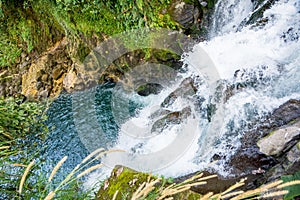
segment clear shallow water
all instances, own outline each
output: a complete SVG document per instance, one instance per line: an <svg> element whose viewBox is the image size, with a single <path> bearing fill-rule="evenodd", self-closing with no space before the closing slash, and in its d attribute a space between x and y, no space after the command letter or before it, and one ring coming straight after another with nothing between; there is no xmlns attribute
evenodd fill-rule
<svg viewBox="0 0 300 200"><path fill-rule="evenodd" d="M64 169L64 173L69 171L89 153L78 131L78 126L87 131L85 136L94 135L99 127L105 134L93 144L93 148L101 147L122 149L132 152L131 156L154 153L171 144L182 131L182 125L166 128L162 133L148 139L133 139L129 134L150 130L154 122L150 115L159 108L161 103L171 92L177 88L184 77L198 75L194 70L197 66L198 52L204 49L214 63L220 80L218 89L213 92L201 78L197 80L198 90L195 98L180 98L167 109L177 111L190 105L192 109L191 114L185 123L185 127L192 127L197 134L189 144L189 147L165 167L154 172L167 176L178 176L204 169L211 168L224 175L228 175L229 171L224 164L240 145L240 139L247 130L247 125L256 120L262 119L270 112L291 98L300 99L300 42L298 38L300 34L300 2L295 0L285 1L279 1L264 13L264 18L268 18L268 24L255 26L250 25L238 30L239 25L252 14L256 6L251 1L237 0L227 0L217 3L214 23L211 29L211 40L195 45L193 52L188 53L182 58L187 67L187 72L181 74L176 84L164 89L160 94L141 97L135 94L124 94L120 97L128 100L125 106L129 111L129 115L122 116L114 114L123 112L122 104L117 104L121 107L114 107L111 100L115 93L114 85L98 86L91 102L96 112L95 116L99 126L94 129L87 123L93 120L87 111L86 118L74 121L74 114L80 111L74 105L72 95L61 95L52 105L49 111L48 125L53 128L46 143L47 146L42 157L46 159L45 169L51 169L64 156L68 154L69 158ZM95 180L109 175L111 168L107 167L90 175L86 182L86 187L90 187ZM221 100L226 91L222 85L236 85L233 95L229 99ZM208 119L208 108L212 105L216 105L218 109L211 119ZM211 159L214 154L224 155L224 160L211 164ZM82 97L77 105L84 104L89 101L88 97ZM243 85L242 89L236 90L238 85Z"/></svg>

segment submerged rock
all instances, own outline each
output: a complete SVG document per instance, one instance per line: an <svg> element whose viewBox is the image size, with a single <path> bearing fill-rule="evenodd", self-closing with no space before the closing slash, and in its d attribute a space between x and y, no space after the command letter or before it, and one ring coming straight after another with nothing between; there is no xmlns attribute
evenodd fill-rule
<svg viewBox="0 0 300 200"><path fill-rule="evenodd" d="M189 78L184 79L178 88L173 92L165 99L161 105L163 107L167 107L174 103L177 98L181 97L185 98L193 96L197 92L197 88L195 85L194 81L191 77L187 77Z"/></svg>
<svg viewBox="0 0 300 200"><path fill-rule="evenodd" d="M151 132L156 132L160 133L161 132L169 126L172 125L180 124L184 119L188 119L186 118L191 115L191 108L189 107L187 107L181 110L182 111L171 112L166 115L160 119L155 122L152 127Z"/></svg>

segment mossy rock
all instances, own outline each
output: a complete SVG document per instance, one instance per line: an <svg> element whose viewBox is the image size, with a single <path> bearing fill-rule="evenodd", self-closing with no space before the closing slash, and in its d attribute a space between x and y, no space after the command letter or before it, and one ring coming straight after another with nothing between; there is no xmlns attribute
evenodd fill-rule
<svg viewBox="0 0 300 200"><path fill-rule="evenodd" d="M126 167L120 166L116 166L112 172L110 177L105 181L103 185L98 192L95 199L98 200L111 200L117 192L116 200L131 199L132 195L135 193L142 183L147 182L150 178L154 180L156 177L146 173L138 172ZM165 188L171 184L168 180L164 179L155 185L155 189L148 194L144 199L149 200L155 200L159 195L158 189ZM201 195L190 190L188 190L172 196L175 200L190 200L199 199Z"/></svg>
<svg viewBox="0 0 300 200"><path fill-rule="evenodd" d="M112 172L110 178L106 180L104 184L100 189L97 194L96 199L99 200L111 200L116 192L118 191L118 195L116 199L118 200L125 199L131 199L128 197L131 197L133 193L137 190L140 185L141 184L146 181L149 176L148 174L138 172L126 167L120 166L116 166Z"/></svg>

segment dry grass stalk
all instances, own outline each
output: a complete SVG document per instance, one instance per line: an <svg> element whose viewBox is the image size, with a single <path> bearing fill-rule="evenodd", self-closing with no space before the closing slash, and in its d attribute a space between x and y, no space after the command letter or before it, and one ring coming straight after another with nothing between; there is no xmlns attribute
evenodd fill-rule
<svg viewBox="0 0 300 200"><path fill-rule="evenodd" d="M195 175L192 177L182 182L181 184L183 184L194 181L195 180L202 177L203 175L203 173L199 173L201 174Z"/></svg>
<svg viewBox="0 0 300 200"><path fill-rule="evenodd" d="M246 198L251 196L255 196L263 192L265 192L272 188L274 188L283 182L282 180L278 180L280 181L276 181L265 185L259 188L252 190L250 190L239 195L233 198L232 199L232 200L236 200Z"/></svg>
<svg viewBox="0 0 300 200"><path fill-rule="evenodd" d="M2 146L1 148L0 146L0 150L2 150L9 149L11 147L9 146Z"/></svg>
<svg viewBox="0 0 300 200"><path fill-rule="evenodd" d="M177 185L175 184L177 183L172 183L172 184L165 188L165 189L169 189Z"/></svg>
<svg viewBox="0 0 300 200"><path fill-rule="evenodd" d="M103 166L103 164L99 164L95 165L87 169L78 175L77 174L77 178L80 178L85 175Z"/></svg>
<svg viewBox="0 0 300 200"><path fill-rule="evenodd" d="M93 157L103 151L105 150L103 148L99 148L97 149L91 153L81 161L80 165L81 165L86 162Z"/></svg>
<svg viewBox="0 0 300 200"><path fill-rule="evenodd" d="M136 200L138 198L141 191L146 184L146 182L143 182L132 196L132 199L130 200Z"/></svg>
<svg viewBox="0 0 300 200"><path fill-rule="evenodd" d="M219 200L221 199L221 194L219 193L217 194L216 194L210 197L210 199L213 199L216 200L214 199Z"/></svg>
<svg viewBox="0 0 300 200"><path fill-rule="evenodd" d="M27 165L16 163L12 164L14 167L27 167Z"/></svg>
<svg viewBox="0 0 300 200"><path fill-rule="evenodd" d="M224 195L242 186L245 184L245 180L247 179L241 179L239 182L229 187L229 188L220 194Z"/></svg>
<svg viewBox="0 0 300 200"><path fill-rule="evenodd" d="M190 187L188 186L183 186L179 188L177 187L172 188L168 188L164 189L160 194L162 195L157 199L160 200L165 199L166 197L175 195L176 194L181 193L190 189Z"/></svg>
<svg viewBox="0 0 300 200"><path fill-rule="evenodd" d="M287 190L281 190L283 191L278 191L269 193L262 196L261 198L268 198L272 197L281 196L288 194L289 191Z"/></svg>
<svg viewBox="0 0 300 200"><path fill-rule="evenodd" d="M114 200L115 200L118 194L119 190L117 190L114 194L113 198L111 199Z"/></svg>
<svg viewBox="0 0 300 200"><path fill-rule="evenodd" d="M260 188L257 189L248 191L247 191L231 199L232 200L237 200L247 198L251 196L254 196L260 194L263 190Z"/></svg>
<svg viewBox="0 0 300 200"><path fill-rule="evenodd" d="M22 192L22 188L23 190L24 183L29 172L32 166L34 165L35 161L34 159L31 163L30 161L30 163L25 170L25 171L21 179L19 187L19 194L23 193Z"/></svg>
<svg viewBox="0 0 300 200"><path fill-rule="evenodd" d="M1 134L8 138L12 140L15 139L8 133L2 132Z"/></svg>
<svg viewBox="0 0 300 200"><path fill-rule="evenodd" d="M282 180L278 180L278 181L273 182L265 185L260 188L264 191L267 190L271 188L273 188L281 184L282 183L284 182Z"/></svg>
<svg viewBox="0 0 300 200"><path fill-rule="evenodd" d="M202 177L204 178L197 179L197 181L202 181L214 178L219 177L216 175L209 175L211 176Z"/></svg>
<svg viewBox="0 0 300 200"><path fill-rule="evenodd" d="M194 186L204 185L208 183L204 181L200 182L198 182L186 184L181 186L176 187L176 189L180 189L179 190L183 188L189 187L190 188Z"/></svg>
<svg viewBox="0 0 300 200"><path fill-rule="evenodd" d="M207 184L207 182L202 180L207 180L216 177L216 175L212 175L205 177L201 178L203 175L203 173L200 173L188 179L181 183L177 184L174 183L164 189L160 192L160 196L157 200L161 200L179 193L189 190L191 187L196 186L203 185ZM194 182L195 181L197 182Z"/></svg>
<svg viewBox="0 0 300 200"><path fill-rule="evenodd" d="M51 191L46 197L44 200L52 200L54 198L55 194L55 192Z"/></svg>
<svg viewBox="0 0 300 200"><path fill-rule="evenodd" d="M225 195L221 195L221 198L224 199L238 195L242 194L243 193L245 192L243 191L235 191L237 192L233 192Z"/></svg>
<svg viewBox="0 0 300 200"><path fill-rule="evenodd" d="M67 159L69 157L66 156L62 158L53 169L48 179L48 182L52 182L50 181L52 180L54 176L62 165Z"/></svg>
<svg viewBox="0 0 300 200"><path fill-rule="evenodd" d="M131 200L136 200L142 197L146 197L153 189L155 189L154 185L161 181L161 179L157 179L150 181L148 178L148 182L145 182L142 184L141 185L133 195Z"/></svg>
<svg viewBox="0 0 300 200"><path fill-rule="evenodd" d="M213 192L210 192L206 194L201 197L200 200L208 200L212 195L213 197Z"/></svg>
<svg viewBox="0 0 300 200"><path fill-rule="evenodd" d="M60 188L61 187L67 183L72 177L74 175L75 171L74 170L67 175L67 176L59 185L54 191L55 192L59 190Z"/></svg>
<svg viewBox="0 0 300 200"><path fill-rule="evenodd" d="M176 189L172 188L170 189L164 190L161 192L161 196L157 199L160 200L161 200L167 197L172 196L176 194L184 192L190 189L190 187L186 187L181 189Z"/></svg>
<svg viewBox="0 0 300 200"><path fill-rule="evenodd" d="M112 149L114 150L109 150L98 154L95 158L94 160L97 160L104 156L106 154L116 152L126 152L123 150L116 150Z"/></svg>
<svg viewBox="0 0 300 200"><path fill-rule="evenodd" d="M298 184L300 184L300 180L295 180L293 181L292 181L285 183L282 184L277 186L278 190L279 189L290 186Z"/></svg>

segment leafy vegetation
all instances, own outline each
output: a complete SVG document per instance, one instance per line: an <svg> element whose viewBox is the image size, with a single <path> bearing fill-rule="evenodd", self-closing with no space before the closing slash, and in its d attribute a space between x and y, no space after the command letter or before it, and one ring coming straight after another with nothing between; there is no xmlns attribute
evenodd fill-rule
<svg viewBox="0 0 300 200"><path fill-rule="evenodd" d="M27 142L34 137L35 141L42 140L47 131L43 123L46 117L43 112L45 109L45 104L34 102L22 102L24 99L0 98L0 189L0 198L4 198L2 193L14 196L16 186L20 173L16 168L24 166L16 163L16 159L21 163L26 163L28 159L32 159L37 153L33 152L33 148L36 144L32 142Z"/></svg>
<svg viewBox="0 0 300 200"><path fill-rule="evenodd" d="M171 0L155 0L151 1L139 0L134 1L130 0L112 0L108 1L100 0L76 0L72 1L68 0L39 0L35 1L31 0L16 1L2 0L0 2L0 69L6 66L13 66L22 52L30 53L35 52L40 53L52 45L64 35L68 37L81 37L81 35L89 35L96 34L103 38L106 35L113 35L128 30L147 27L151 28L162 27L174 29L178 29L179 25L171 19L167 10Z"/></svg>
<svg viewBox="0 0 300 200"><path fill-rule="evenodd" d="M102 187L97 194L96 199L114 199L149 200L176 199L208 199L216 200L225 199L233 199L237 200L242 199L256 199L260 198L265 199L272 197L279 198L292 191L286 190L287 186L295 187L300 185L300 181L290 181L284 182L280 180L266 184L252 190L243 191L240 187L245 186L245 179L242 179L234 185L228 187L225 191L218 193L209 192L205 194L201 194L195 193L190 190L192 186L204 186L209 184L209 180L218 177L215 175L204 176L201 172L181 182L174 183L173 180L169 180L164 178L160 178L142 173L137 172L127 168L119 166L114 169L111 176Z"/></svg>
<svg viewBox="0 0 300 200"><path fill-rule="evenodd" d="M91 1L91 0L78 1L56 0L55 9L60 12L56 12L58 17L63 17L67 23L71 27L84 33L89 33L94 32L103 33L107 35L111 35L123 32L124 31L144 27L154 27L177 28L177 24L171 20L167 12L168 5L170 4L170 0L156 0L152 1L138 0L134 1L130 0L112 0L108 1L98 0Z"/></svg>
<svg viewBox="0 0 300 200"><path fill-rule="evenodd" d="M285 187L284 188L290 191L289 192L289 193L284 196L284 199L287 200L291 200L295 198L295 197L299 197L300 195L300 186L299 184L297 185L292 185ZM282 176L281 179L286 183L290 182L299 181L300 183L300 171L297 172L293 175Z"/></svg>
<svg viewBox="0 0 300 200"><path fill-rule="evenodd" d="M10 147L10 149L15 147L19 140L25 139L29 134L45 132L45 128L42 123L46 117L43 112L45 105L35 102L23 102L22 103L23 99L19 99L9 98L5 99L0 97L0 149L5 145ZM18 153L16 152L10 151L9 154Z"/></svg>

